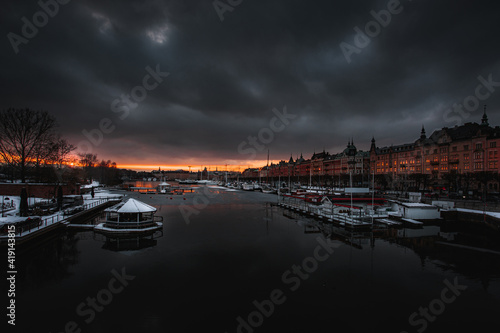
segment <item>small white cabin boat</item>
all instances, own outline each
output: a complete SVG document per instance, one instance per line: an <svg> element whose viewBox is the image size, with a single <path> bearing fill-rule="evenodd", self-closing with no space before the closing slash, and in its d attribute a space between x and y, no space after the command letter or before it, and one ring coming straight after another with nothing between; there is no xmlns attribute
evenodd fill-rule
<svg viewBox="0 0 500 333"><path fill-rule="evenodd" d="M254 189L254 185L252 183L248 184L250 183L245 183L242 185L242 189L246 191L253 191Z"/></svg>
<svg viewBox="0 0 500 333"><path fill-rule="evenodd" d="M420 203L411 203L407 202L391 201L391 210L390 215L398 216L402 218L420 220L432 220L440 218L440 211L438 207L431 205Z"/></svg>
<svg viewBox="0 0 500 333"><path fill-rule="evenodd" d="M97 225L94 230L97 232L116 234L130 234L152 232L163 228L162 217L160 216L155 216L156 208L135 199L130 198L127 201L118 203L118 204L106 209L106 221Z"/></svg>

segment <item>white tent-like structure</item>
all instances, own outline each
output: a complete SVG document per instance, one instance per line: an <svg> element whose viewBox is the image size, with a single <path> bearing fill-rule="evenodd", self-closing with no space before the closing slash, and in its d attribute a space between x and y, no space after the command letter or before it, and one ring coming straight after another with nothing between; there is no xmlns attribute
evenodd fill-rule
<svg viewBox="0 0 500 333"><path fill-rule="evenodd" d="M161 193L166 193L168 188L171 187L171 184L164 182L162 182L162 183L158 185L158 191Z"/></svg>
<svg viewBox="0 0 500 333"><path fill-rule="evenodd" d="M124 202L123 205L116 210L119 213L141 213L156 212L156 208L154 207L132 198L131 198Z"/></svg>
<svg viewBox="0 0 500 333"><path fill-rule="evenodd" d="M148 229L163 225L155 220L161 220L161 217L155 217L156 208L133 198L132 198L106 209L107 216L103 227L110 229Z"/></svg>

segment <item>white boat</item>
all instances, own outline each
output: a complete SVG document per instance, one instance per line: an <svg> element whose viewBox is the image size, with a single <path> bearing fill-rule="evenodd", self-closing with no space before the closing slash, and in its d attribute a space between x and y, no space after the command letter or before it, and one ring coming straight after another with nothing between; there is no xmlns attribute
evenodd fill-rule
<svg viewBox="0 0 500 333"><path fill-rule="evenodd" d="M276 194L277 192L277 190L269 186L265 185L264 184L261 188L262 193L271 194Z"/></svg>
<svg viewBox="0 0 500 333"><path fill-rule="evenodd" d="M196 182L199 184L210 185L217 185L217 182L209 180L200 180Z"/></svg>
<svg viewBox="0 0 500 333"><path fill-rule="evenodd" d="M185 180L181 180L180 179L179 184L197 184L197 181L195 180L187 179Z"/></svg>
<svg viewBox="0 0 500 333"><path fill-rule="evenodd" d="M419 203L402 202L393 200L388 200L391 204L391 211L387 213L390 215L408 219L419 220L434 220L440 218L440 211L439 207L427 204Z"/></svg>
<svg viewBox="0 0 500 333"><path fill-rule="evenodd" d="M243 184L242 185L242 189L246 191L252 191L254 190L254 186L253 184L249 184L245 183Z"/></svg>

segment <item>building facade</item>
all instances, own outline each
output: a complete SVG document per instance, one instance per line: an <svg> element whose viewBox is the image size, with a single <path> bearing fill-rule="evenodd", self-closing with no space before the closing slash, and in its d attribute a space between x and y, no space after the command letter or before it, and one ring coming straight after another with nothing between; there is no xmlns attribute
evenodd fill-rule
<svg viewBox="0 0 500 333"><path fill-rule="evenodd" d="M442 190L466 193L473 191L482 191L495 192L499 190L498 179L499 168L498 161L498 148L500 144L500 127L490 127L486 113L484 113L481 123L469 123L451 128L445 127L435 131L428 137L423 126L419 138L414 142L395 146L377 147L374 137L371 144L370 155L371 172L376 175L380 185L392 184L393 188L401 190ZM385 180L381 176L385 176Z"/></svg>
<svg viewBox="0 0 500 333"><path fill-rule="evenodd" d="M304 159L303 154L295 160L291 156L288 162L283 160L278 163L273 163L269 166L264 167L260 169L260 175L261 179L271 179L271 181L275 181L280 178L287 183L287 180L304 184L310 184L316 186L349 186L349 175L352 175L356 185L367 185L370 168L370 152L358 151L353 142L349 142L346 148L341 153L331 154L325 151L313 154L310 159Z"/></svg>
<svg viewBox="0 0 500 333"><path fill-rule="evenodd" d="M471 122L450 128L446 127L436 130L428 137L423 126L419 138L413 142L382 147L377 147L375 138L372 138L370 152L358 150L353 141L349 141L346 148L341 153L331 154L325 151L313 154L310 159L305 159L302 154L294 160L292 155L288 161L284 160L259 169L246 172L246 176L274 182L281 178L285 182L289 181L313 185L345 187L350 185L350 179L353 178L353 186L371 187L374 178L376 188L386 190L413 191L439 191L456 192L462 194L485 194L499 191L499 168L500 126L490 127L485 111L480 124Z"/></svg>

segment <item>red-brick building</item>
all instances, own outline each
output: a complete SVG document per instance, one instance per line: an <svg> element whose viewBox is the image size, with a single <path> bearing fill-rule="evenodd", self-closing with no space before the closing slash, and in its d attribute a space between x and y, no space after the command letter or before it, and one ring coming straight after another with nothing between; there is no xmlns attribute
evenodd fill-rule
<svg viewBox="0 0 500 333"><path fill-rule="evenodd" d="M500 126L491 127L488 122L488 118L485 112L480 123L469 123L451 128L445 127L435 131L428 137L423 126L418 139L410 143L380 147L376 147L376 140L372 138L370 152L359 151L351 140L343 151L334 155L324 151L312 155L311 159L304 159L302 155L295 160L291 156L288 162L283 160L278 163L260 169L260 177L264 180L266 176L275 180L279 177L291 178L293 182L299 181L303 184L342 186L348 186L349 175L353 174L353 186L371 186L372 176L375 176L376 186L380 188L409 191L426 190L446 190L466 193L472 191L479 193L486 191L496 193L499 189L499 168Z"/></svg>
<svg viewBox="0 0 500 333"><path fill-rule="evenodd" d="M58 184L30 183L0 183L0 194L8 196L20 196L22 188L25 188L27 193L28 197L44 198L46 199L55 198L57 194ZM80 184L60 184L64 195L80 195Z"/></svg>
<svg viewBox="0 0 500 333"><path fill-rule="evenodd" d="M318 153L315 152L310 159L304 159L303 154L295 160L291 156L288 162L283 160L276 164L271 164L269 168L265 167L261 169L261 178L267 176L275 180L280 177L285 179L290 177L293 182L299 181L304 184L340 186L346 186L348 177L351 172L355 177L357 185L365 184L368 180L370 157L370 152L358 151L353 142L349 142L345 150L340 153L332 155L324 150Z"/></svg>
<svg viewBox="0 0 500 333"><path fill-rule="evenodd" d="M410 188L417 190L437 188L441 189L461 191L480 190L486 188L489 192L498 191L498 175L499 171L498 158L498 147L500 147L500 127L490 127L486 113L484 113L481 124L469 123L451 128L445 127L435 131L428 137L423 126L419 139L411 143L380 148L376 146L375 139L372 139L370 154L371 171L378 175L386 176L387 183L392 182L394 187L402 189Z"/></svg>

